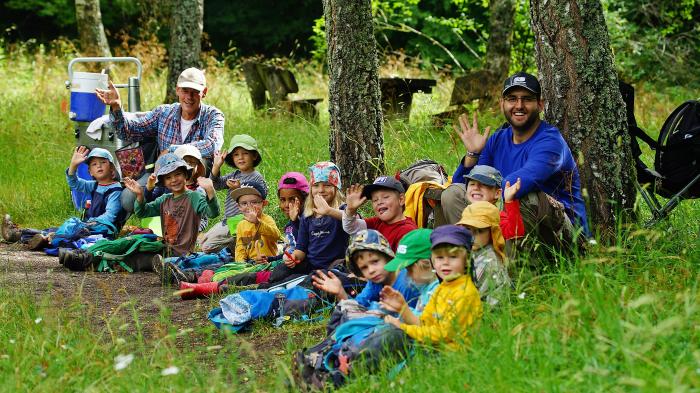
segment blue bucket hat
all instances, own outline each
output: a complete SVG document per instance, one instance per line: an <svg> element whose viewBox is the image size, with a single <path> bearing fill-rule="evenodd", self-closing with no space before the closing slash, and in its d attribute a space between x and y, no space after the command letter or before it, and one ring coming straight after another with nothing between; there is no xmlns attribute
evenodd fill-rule
<svg viewBox="0 0 700 393"><path fill-rule="evenodd" d="M86 159L85 164L89 165L91 158L102 158L108 160L112 166L114 173L114 180L120 180L120 175L116 168L112 154L108 150L101 148L96 147L91 149Z"/></svg>
<svg viewBox="0 0 700 393"><path fill-rule="evenodd" d="M87 157L86 162L88 165L91 159L96 157L106 159L113 165L114 165L114 160L112 154L107 150L103 148L100 148L96 147L91 149Z"/></svg>
<svg viewBox="0 0 700 393"><path fill-rule="evenodd" d="M155 174L157 178L157 184L162 186L161 177L168 174L173 172L181 167L185 169L187 178L191 177L192 168L183 160L176 155L172 153L167 153L158 158L155 164Z"/></svg>

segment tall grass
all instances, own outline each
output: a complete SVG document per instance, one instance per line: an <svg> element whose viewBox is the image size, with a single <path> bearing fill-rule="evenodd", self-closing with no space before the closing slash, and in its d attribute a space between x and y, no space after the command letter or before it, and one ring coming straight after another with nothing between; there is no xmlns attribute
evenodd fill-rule
<svg viewBox="0 0 700 393"><path fill-rule="evenodd" d="M486 312L479 328L474 330L471 346L458 352L427 356L420 354L393 380L381 373L363 376L345 389L349 390L452 391L700 391L700 329L698 280L700 257L700 203L687 200L654 229L644 230L634 225L620 228L617 244L597 246L586 257L570 259L540 275L521 270L509 302ZM36 301L30 295L0 288L0 389L9 391L28 386L38 390L155 390L216 390L237 384L241 377L234 369L247 369L237 358L238 343L206 330L199 333L212 343L232 350L210 357L172 345L179 332L175 330L155 340L138 335L131 337L119 328L126 323L133 327L138 314L130 321L110 321L101 329L75 304L58 311L52 309L50 298ZM45 227L55 225L73 213L63 174L74 145L71 124L60 105L70 97L64 86L66 59L51 56L7 56L0 61L0 88L4 93L0 111L0 213L9 212L23 226ZM281 174L291 170L304 172L314 161L327 160L328 119L325 101L318 124L299 119L273 118L254 113L240 74L215 66L207 72L211 92L204 101L221 109L226 115L226 144L235 133L247 133L259 139L263 160L259 168L273 189ZM433 157L452 171L463 151L450 129L431 129L428 116L446 108L452 82L441 78L432 95L415 95L412 121L385 125L386 164L389 174L422 157ZM666 117L681 102L698 94L682 87L657 91L651 86L638 87L637 113L640 126L655 135ZM254 374L245 374L250 386L272 391L282 388L289 371L285 356L278 362L254 367L267 367L266 380L255 380ZM296 71L303 97L325 97L327 83L319 70L309 65ZM142 86L142 108L147 109L161 103L164 90L164 73L146 69ZM114 356L134 352L136 360L122 372L114 372ZM503 121L496 110L483 115L482 124L495 127ZM179 375L160 376L162 369L172 364L180 368ZM282 224L274 193L268 210ZM257 324L250 342L270 331ZM116 72L125 79L128 71ZM641 205L643 218L649 212Z"/></svg>

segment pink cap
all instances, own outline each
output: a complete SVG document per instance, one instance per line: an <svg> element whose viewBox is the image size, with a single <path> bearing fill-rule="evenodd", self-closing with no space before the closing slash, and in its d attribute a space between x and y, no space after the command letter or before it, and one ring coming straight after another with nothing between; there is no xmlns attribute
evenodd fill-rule
<svg viewBox="0 0 700 393"><path fill-rule="evenodd" d="M282 189L292 189L297 190L307 195L309 194L310 189L309 184L307 180L303 174L298 172L286 172L281 178L278 184L278 191Z"/></svg>

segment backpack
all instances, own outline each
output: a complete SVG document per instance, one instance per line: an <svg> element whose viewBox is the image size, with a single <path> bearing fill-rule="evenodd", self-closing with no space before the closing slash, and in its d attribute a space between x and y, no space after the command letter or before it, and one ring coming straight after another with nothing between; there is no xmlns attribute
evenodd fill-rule
<svg viewBox="0 0 700 393"><path fill-rule="evenodd" d="M114 240L107 240L99 241L87 249L87 252L93 256L92 261L92 265L96 271L105 272L114 272L116 267L120 267L129 272L137 271L142 269L134 269L135 266L130 266L127 260L129 256L139 253L146 253L153 254L160 253L163 248L163 243L157 240L157 236L150 234L145 234L141 235L134 235Z"/></svg>
<svg viewBox="0 0 700 393"><path fill-rule="evenodd" d="M656 151L655 162L655 168L662 176L660 195L669 197L678 192L691 182L700 172L700 101L691 100L683 103L667 118L662 127L657 143L658 147ZM700 197L700 181L689 189L687 194L691 197Z"/></svg>
<svg viewBox="0 0 700 393"><path fill-rule="evenodd" d="M428 159L420 159L405 169L398 172L396 176L401 182L406 190L412 184L425 181L433 181L442 185L447 182L448 176L443 166L435 161Z"/></svg>

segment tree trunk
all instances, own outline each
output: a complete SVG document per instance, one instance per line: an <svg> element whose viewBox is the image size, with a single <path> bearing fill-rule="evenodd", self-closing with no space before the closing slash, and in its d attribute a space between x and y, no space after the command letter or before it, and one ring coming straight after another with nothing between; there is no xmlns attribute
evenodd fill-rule
<svg viewBox="0 0 700 393"><path fill-rule="evenodd" d="M611 235L615 229L616 220L620 213L631 213L635 199L634 180L636 176L630 151L624 104L619 91L617 76L602 7L599 0L530 0L532 26L536 41L536 55L545 104L545 120L559 127L577 160L591 222L605 235Z"/></svg>
<svg viewBox="0 0 700 393"><path fill-rule="evenodd" d="M203 23L204 0L175 0L171 2L170 19L171 23L170 28L170 43L168 57L168 70L167 89L165 103L177 102L177 97L175 92L178 77L183 70L192 67L200 68L201 64L200 60Z"/></svg>
<svg viewBox="0 0 700 393"><path fill-rule="evenodd" d="M76 12L76 19L80 42L82 51L81 55L87 57L110 57L111 53L102 22L99 0L75 0Z"/></svg>
<svg viewBox="0 0 700 393"><path fill-rule="evenodd" d="M330 134L329 139L330 157L341 169L344 184L372 182L377 175L384 173L384 157L382 127L383 122L380 87L378 75L378 56L373 29L370 0L323 0L328 51Z"/></svg>
<svg viewBox="0 0 700 393"><path fill-rule="evenodd" d="M489 4L490 15L489 20L489 37L487 43L487 48L485 69L491 73L492 78L489 82L489 91L493 97L500 97L500 93L503 81L508 77L511 57L511 42L514 23L515 5L515 0L491 0Z"/></svg>

